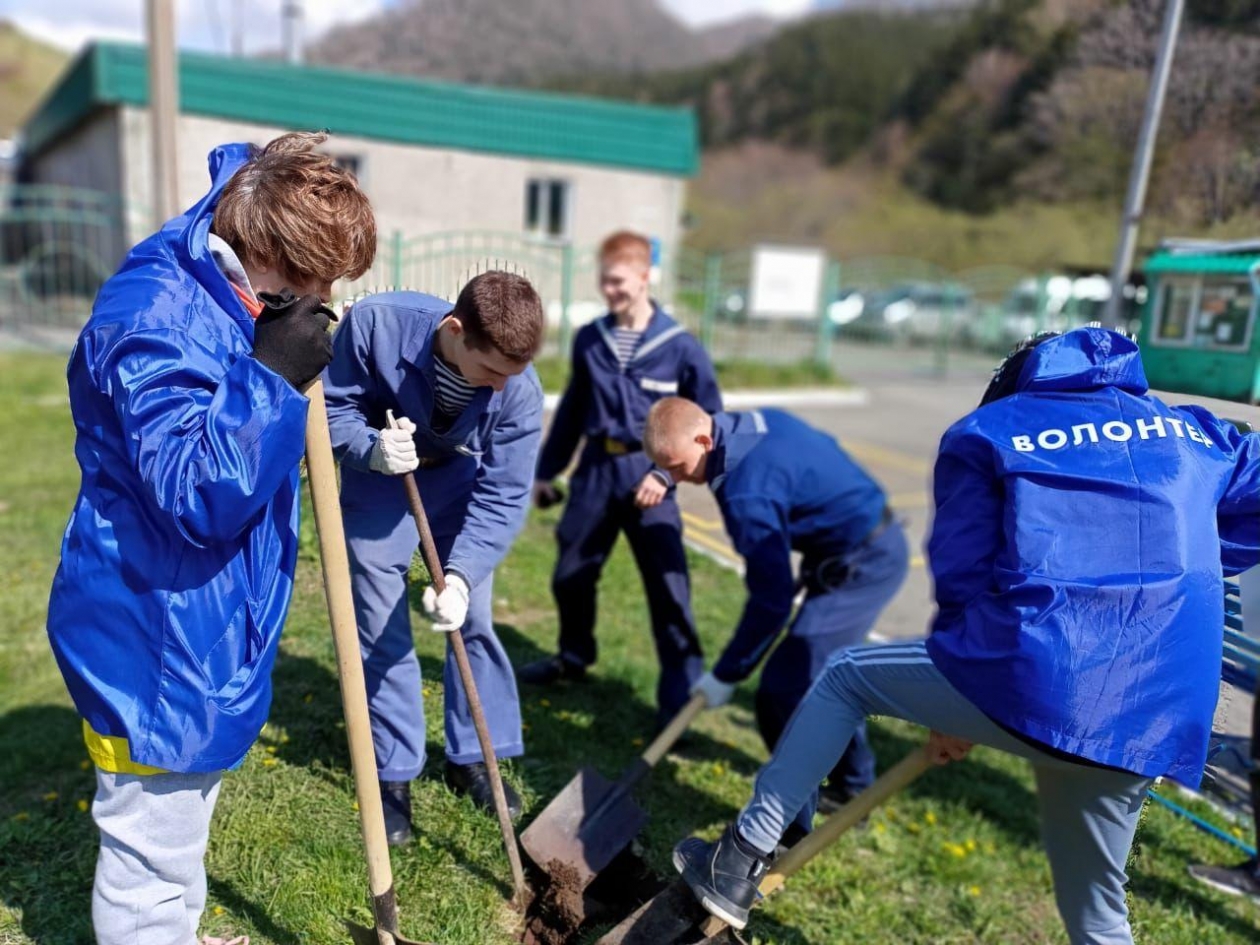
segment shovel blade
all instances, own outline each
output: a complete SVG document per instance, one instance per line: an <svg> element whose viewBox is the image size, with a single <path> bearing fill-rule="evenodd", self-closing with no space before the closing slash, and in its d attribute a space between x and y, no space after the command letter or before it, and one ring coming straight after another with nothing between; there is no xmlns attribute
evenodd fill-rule
<svg viewBox="0 0 1260 945"><path fill-rule="evenodd" d="M354 945L430 945L404 938L396 933L382 930L370 929L350 921L346 921L346 926Z"/></svg>
<svg viewBox="0 0 1260 945"><path fill-rule="evenodd" d="M645 903L597 941L596 945L694 945L705 942L724 942L728 940L723 933L713 937L706 936L700 926L711 916L697 901L687 885L681 879L672 883L650 900Z"/></svg>
<svg viewBox="0 0 1260 945"><path fill-rule="evenodd" d="M538 867L550 874L553 882L559 882L576 892L584 889L635 837L647 821L647 816L627 792L611 798L617 786L591 768L583 768L550 803L520 837L522 845Z"/></svg>

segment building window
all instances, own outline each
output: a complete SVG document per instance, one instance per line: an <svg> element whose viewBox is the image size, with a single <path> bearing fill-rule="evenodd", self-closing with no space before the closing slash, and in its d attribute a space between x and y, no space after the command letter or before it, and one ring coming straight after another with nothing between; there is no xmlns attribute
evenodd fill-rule
<svg viewBox="0 0 1260 945"><path fill-rule="evenodd" d="M524 223L526 232L532 235L549 239L563 239L568 236L570 207L570 185L568 181L557 179L531 179L526 182Z"/></svg>
<svg viewBox="0 0 1260 945"><path fill-rule="evenodd" d="M1166 280L1161 287L1156 321L1155 342L1160 345L1187 346L1202 349L1242 349L1248 346L1256 305L1255 293L1250 280L1244 277L1215 277Z"/></svg>
<svg viewBox="0 0 1260 945"><path fill-rule="evenodd" d="M1222 279L1206 279L1200 291L1194 335L1195 347L1234 348L1244 347L1248 344L1249 329L1255 300L1250 280L1238 278Z"/></svg>
<svg viewBox="0 0 1260 945"><path fill-rule="evenodd" d="M1165 281L1161 291L1156 337L1161 344L1185 344L1187 333L1191 320L1196 286L1194 282L1185 280Z"/></svg>
<svg viewBox="0 0 1260 945"><path fill-rule="evenodd" d="M357 180L362 181L362 159L359 155L345 154L334 154L330 155L335 165L346 170L354 176Z"/></svg>

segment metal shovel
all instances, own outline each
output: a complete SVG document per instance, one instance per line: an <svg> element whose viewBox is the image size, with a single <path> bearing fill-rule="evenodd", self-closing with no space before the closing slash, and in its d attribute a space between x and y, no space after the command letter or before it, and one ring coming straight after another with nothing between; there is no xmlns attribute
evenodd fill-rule
<svg viewBox="0 0 1260 945"><path fill-rule="evenodd" d="M727 925L703 909L685 882L679 879L646 903L598 940L596 945L718 945L732 941ZM763 900L781 888L789 878L882 803L914 781L931 766L926 750L920 746L878 778L871 786L825 820L821 825L780 857L758 887Z"/></svg>
<svg viewBox="0 0 1260 945"><path fill-rule="evenodd" d="M349 563L337 487L337 479L322 383L317 380L305 393L309 399L306 444L308 476L321 555L324 584L333 634L346 726L368 872L374 922L372 930L347 920L348 930L355 945L422 945L398 934L398 905L394 890L368 712L367 697L352 594Z"/></svg>
<svg viewBox="0 0 1260 945"><path fill-rule="evenodd" d="M683 708L619 780L611 783L592 768L583 768L539 815L521 837L522 844L535 863L556 881L562 880L567 889L580 893L636 836L647 820L647 815L635 802L631 793L675 743L706 704L704 695L695 695Z"/></svg>

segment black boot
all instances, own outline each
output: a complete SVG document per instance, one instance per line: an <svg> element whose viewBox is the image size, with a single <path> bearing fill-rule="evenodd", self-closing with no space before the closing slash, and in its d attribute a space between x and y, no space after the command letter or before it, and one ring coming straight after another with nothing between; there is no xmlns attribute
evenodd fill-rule
<svg viewBox="0 0 1260 945"><path fill-rule="evenodd" d="M775 858L777 858L808 836L808 832L794 821L793 823L789 824L775 850Z"/></svg>
<svg viewBox="0 0 1260 945"><path fill-rule="evenodd" d="M1198 864L1189 867L1189 872L1192 877L1219 891L1229 894L1244 896L1260 904L1260 862L1254 857L1234 867L1227 867Z"/></svg>
<svg viewBox="0 0 1260 945"><path fill-rule="evenodd" d="M534 661L523 666L517 672L517 680L522 683L540 686L549 686L561 681L581 682L586 678L586 667L580 663L567 659L561 655L555 655Z"/></svg>
<svg viewBox="0 0 1260 945"><path fill-rule="evenodd" d="M493 814L495 810L493 791L485 764L480 762L464 765L458 765L447 760L445 768L444 781L457 794L469 796L478 807ZM507 781L503 779L503 788L510 818L514 820L521 814L521 800L517 793Z"/></svg>
<svg viewBox="0 0 1260 945"><path fill-rule="evenodd" d="M379 781L384 813L387 843L391 846L400 846L408 843L412 840L413 832L411 817L411 802L410 781Z"/></svg>
<svg viewBox="0 0 1260 945"><path fill-rule="evenodd" d="M708 843L697 838L690 838L678 844L673 851L673 864L703 907L738 931L747 925L750 908L758 897L758 886L768 871L769 861L740 838L732 824L716 842Z"/></svg>

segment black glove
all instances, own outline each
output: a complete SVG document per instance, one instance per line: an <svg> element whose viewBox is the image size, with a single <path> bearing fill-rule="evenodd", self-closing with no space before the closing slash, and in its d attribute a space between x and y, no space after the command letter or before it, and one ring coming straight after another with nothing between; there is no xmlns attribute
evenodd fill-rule
<svg viewBox="0 0 1260 945"><path fill-rule="evenodd" d="M301 390L316 378L331 361L333 352L332 336L328 332L329 325L337 320L336 315L314 294L297 298L287 288L280 293L258 293L264 309L255 321L254 357L261 363L282 376L296 389Z"/></svg>

